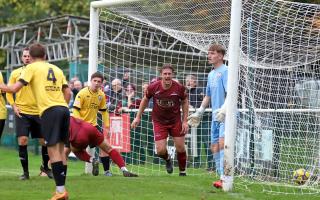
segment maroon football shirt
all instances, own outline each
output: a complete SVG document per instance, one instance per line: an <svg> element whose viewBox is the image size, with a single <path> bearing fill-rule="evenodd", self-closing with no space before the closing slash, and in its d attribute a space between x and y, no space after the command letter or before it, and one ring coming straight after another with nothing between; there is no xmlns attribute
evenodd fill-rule
<svg viewBox="0 0 320 200"><path fill-rule="evenodd" d="M159 80L149 85L147 90L147 94L146 95L148 99L153 98L153 103L152 120L158 122L162 124L174 124L177 120L181 120L181 113L180 109L181 105L181 101L187 98L185 87L175 81L172 81L172 84L170 88L165 90L162 86L161 81L162 80Z"/></svg>

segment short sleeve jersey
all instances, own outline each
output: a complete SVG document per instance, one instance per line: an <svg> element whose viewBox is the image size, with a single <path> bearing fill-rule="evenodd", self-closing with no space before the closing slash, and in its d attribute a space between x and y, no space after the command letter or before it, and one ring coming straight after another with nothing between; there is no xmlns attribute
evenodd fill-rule
<svg viewBox="0 0 320 200"><path fill-rule="evenodd" d="M25 86L15 94L15 100L14 102L18 107L21 113L25 114L34 115L39 115L39 113L37 103L32 91L30 84ZM24 71L26 67L24 66L12 71L9 80L8 85L12 85L16 83L19 79L19 78ZM6 95L12 95L14 94L9 93Z"/></svg>
<svg viewBox="0 0 320 200"><path fill-rule="evenodd" d="M21 75L19 81L25 85L29 84L37 103L40 116L42 115L44 111L51 107L58 106L63 106L68 107L68 106L64 98L63 91L62 92L63 87L68 87L66 79L61 69L56 66L46 62L47 61L36 61L35 63L29 64Z"/></svg>
<svg viewBox="0 0 320 200"><path fill-rule="evenodd" d="M106 111L107 109L105 94L100 89L96 92L91 91L88 86L85 88L81 89L74 100L73 109L78 109L80 114L81 119L93 125L93 126L97 126L97 115L98 111Z"/></svg>
<svg viewBox="0 0 320 200"><path fill-rule="evenodd" d="M206 95L210 97L211 99L211 103L212 111L215 111L215 110L220 108L224 103L227 93L227 83L228 71L226 66L222 65L216 69L214 69L210 72L208 76L208 80L206 90ZM217 121L216 120L215 112L213 112L213 121Z"/></svg>
<svg viewBox="0 0 320 200"><path fill-rule="evenodd" d="M186 91L185 87L175 81L172 81L172 86L168 89L163 89L161 80L153 83L148 86L146 96L148 99L153 98L153 103L152 120L164 125L177 123L175 122L181 119L181 113L180 109L181 105L181 101L186 99L187 97Z"/></svg>
<svg viewBox="0 0 320 200"><path fill-rule="evenodd" d="M6 119L7 117L7 112L6 103L4 98L3 95L0 95L0 119ZM4 83L2 74L0 71L0 83Z"/></svg>

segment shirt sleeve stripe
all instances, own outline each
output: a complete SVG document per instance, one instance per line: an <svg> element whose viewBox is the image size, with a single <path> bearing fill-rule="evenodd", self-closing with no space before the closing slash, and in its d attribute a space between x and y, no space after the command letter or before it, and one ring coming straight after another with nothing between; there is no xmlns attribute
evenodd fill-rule
<svg viewBox="0 0 320 200"><path fill-rule="evenodd" d="M19 83L20 82L24 85L28 85L28 81L27 83L24 79L19 79Z"/></svg>
<svg viewBox="0 0 320 200"><path fill-rule="evenodd" d="M72 107L78 110L80 110L80 108L75 106Z"/></svg>

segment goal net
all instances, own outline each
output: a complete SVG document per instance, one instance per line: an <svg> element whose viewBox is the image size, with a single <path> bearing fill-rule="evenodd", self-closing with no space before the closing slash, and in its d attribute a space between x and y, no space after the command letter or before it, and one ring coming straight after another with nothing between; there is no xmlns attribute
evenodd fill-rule
<svg viewBox="0 0 320 200"><path fill-rule="evenodd" d="M248 189L282 193L315 193L319 191L320 163L320 91L320 55L320 5L305 4L276 0L243 0L241 19L240 66L239 73L237 130L235 142L235 188L240 189ZM177 80L182 84L187 85L186 77L191 74L197 78L197 87L205 91L207 75L212 68L207 61L207 51L210 44L221 44L228 50L230 27L231 0L147 0L100 8L100 16L98 46L98 68L105 76L108 83L104 90L109 100L108 104L111 115L111 136L110 141L124 156L130 169L140 174L157 175L165 174L164 163L156 157L154 144L150 108L145 112L140 126L134 130L130 130L130 123L136 114L139 102L143 95L143 87L159 76L158 70L163 64L170 63L175 67ZM205 113L200 127L191 129L186 138L186 145L188 152L188 175L204 175L215 168L210 148L211 109ZM169 138L168 149L172 157L175 158L175 148ZM132 102L128 110L128 97L133 91ZM294 173L301 168L307 173L301 175ZM225 59L227 64L229 55L227 52ZM193 107L200 107L200 102ZM304 181L298 182L301 177Z"/></svg>

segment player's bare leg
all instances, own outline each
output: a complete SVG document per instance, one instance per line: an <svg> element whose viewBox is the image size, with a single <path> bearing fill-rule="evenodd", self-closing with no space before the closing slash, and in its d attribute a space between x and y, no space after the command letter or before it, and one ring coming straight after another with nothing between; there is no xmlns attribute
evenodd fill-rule
<svg viewBox="0 0 320 200"><path fill-rule="evenodd" d="M111 159L115 162L123 173L124 176L127 177L136 177L139 176L128 171L125 165L125 163L122 157L119 152L112 148L110 144L105 140L99 145L99 148L109 155Z"/></svg>
<svg viewBox="0 0 320 200"><path fill-rule="evenodd" d="M185 146L185 138L184 136L182 137L173 137L173 139L176 149L177 153L177 157L179 168L179 176L186 176L186 168L187 156Z"/></svg>
<svg viewBox="0 0 320 200"><path fill-rule="evenodd" d="M220 177L220 179L214 182L213 185L215 187L221 189L222 187L223 171L224 166L223 165L223 158L224 142L224 138L219 138L219 139L218 143L212 145L211 147L214 157L215 155L216 165L216 169Z"/></svg>
<svg viewBox="0 0 320 200"><path fill-rule="evenodd" d="M166 169L168 174L172 174L173 172L173 164L171 159L167 151L167 139L163 139L161 140L155 141L156 148L157 154L160 158L164 159L166 163Z"/></svg>

